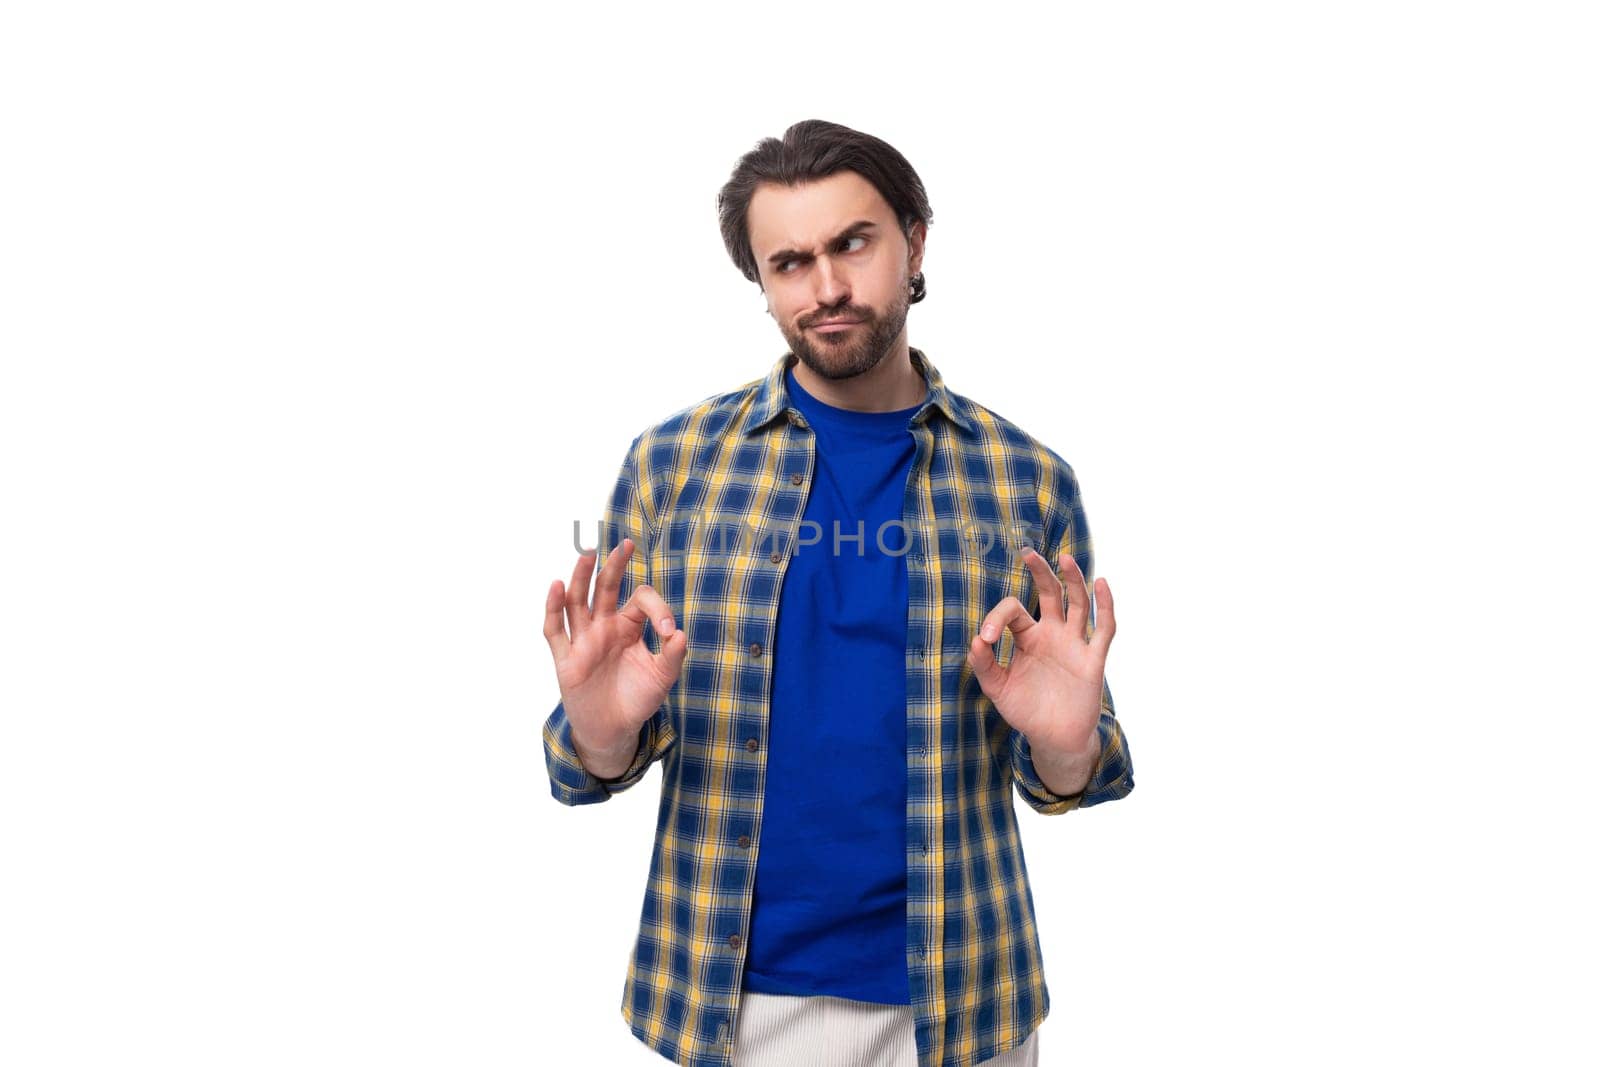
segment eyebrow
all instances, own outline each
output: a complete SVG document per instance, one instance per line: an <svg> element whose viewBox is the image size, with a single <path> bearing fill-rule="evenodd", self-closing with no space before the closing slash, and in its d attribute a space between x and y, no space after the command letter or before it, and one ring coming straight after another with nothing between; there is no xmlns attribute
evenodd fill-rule
<svg viewBox="0 0 1600 1067"><path fill-rule="evenodd" d="M869 220L858 220L828 240L827 245L835 245L863 230L876 229L878 225ZM788 259L806 259L811 257L811 252L785 248L773 253L766 259L769 264L776 265Z"/></svg>

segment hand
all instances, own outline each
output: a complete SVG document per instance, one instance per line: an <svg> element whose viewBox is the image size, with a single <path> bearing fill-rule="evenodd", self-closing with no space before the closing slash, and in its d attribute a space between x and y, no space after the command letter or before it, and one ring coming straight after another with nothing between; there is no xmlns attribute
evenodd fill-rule
<svg viewBox="0 0 1600 1067"><path fill-rule="evenodd" d="M687 639L659 594L649 584L638 584L625 606L617 607L622 576L635 547L631 538L626 538L609 553L596 584L594 608L589 608L589 583L598 553L580 554L567 589L556 579L547 593L544 633L553 654L563 703L575 741L591 753L611 753L625 747L631 756L640 727L659 708L679 676L687 651ZM652 654L642 638L646 618L654 619L661 639L661 654ZM563 623L563 607L571 632L570 639Z"/></svg>
<svg viewBox="0 0 1600 1067"><path fill-rule="evenodd" d="M1063 604L1063 580L1032 547L1022 554L1039 591L1040 619L1035 621L1018 598L1009 596L989 612L971 646L968 657L981 688L1002 716L1035 747L1058 753L1085 752L1094 740L1099 718L1106 657L1116 627L1111 592L1105 578L1097 579L1095 593L1099 618L1092 637L1088 635L1089 593L1072 553L1064 549L1059 557L1067 601ZM999 638L1002 628L1010 628L1016 645L1008 667L999 668L990 645Z"/></svg>

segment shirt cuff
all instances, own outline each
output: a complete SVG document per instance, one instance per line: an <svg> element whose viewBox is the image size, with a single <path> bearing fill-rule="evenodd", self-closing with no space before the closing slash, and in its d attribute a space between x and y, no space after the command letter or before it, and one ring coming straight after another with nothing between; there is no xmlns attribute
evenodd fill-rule
<svg viewBox="0 0 1600 1067"><path fill-rule="evenodd" d="M552 794L557 801L570 806L602 802L637 783L645 774L651 761L650 755L654 746L655 716L647 719L640 729L639 743L632 761L622 774L613 778L600 778L594 775L582 764L572 741L571 726L563 703L558 703L542 730Z"/></svg>
<svg viewBox="0 0 1600 1067"><path fill-rule="evenodd" d="M1117 799L1131 792L1133 785L1131 762L1127 758L1119 723L1112 712L1102 703L1101 715L1096 727L1100 744L1100 753L1084 789L1074 794L1056 794L1045 785L1034 764L1030 741L1019 731L1013 731L1011 742L1014 779L1019 795L1033 809L1043 814L1052 815Z"/></svg>

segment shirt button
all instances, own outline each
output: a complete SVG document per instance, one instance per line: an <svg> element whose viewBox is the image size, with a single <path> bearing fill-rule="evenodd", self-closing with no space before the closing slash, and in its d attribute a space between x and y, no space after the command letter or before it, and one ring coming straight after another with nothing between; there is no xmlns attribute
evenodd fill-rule
<svg viewBox="0 0 1600 1067"><path fill-rule="evenodd" d="M797 472L790 475L790 479L793 485L800 485L803 481L803 474Z"/></svg>
<svg viewBox="0 0 1600 1067"><path fill-rule="evenodd" d="M762 645L758 642L752 642L749 647L749 652L752 657L760 657L762 653Z"/></svg>
<svg viewBox="0 0 1600 1067"><path fill-rule="evenodd" d="M745 742L745 747L752 752L756 751L758 747L758 742L756 738L750 738Z"/></svg>
<svg viewBox="0 0 1600 1067"><path fill-rule="evenodd" d="M742 942L740 935L736 934L730 934L727 940L729 946L735 949L739 948Z"/></svg>
<svg viewBox="0 0 1600 1067"><path fill-rule="evenodd" d="M782 559L780 552L774 551L769 558L771 563L779 563Z"/></svg>
<svg viewBox="0 0 1600 1067"><path fill-rule="evenodd" d="M750 837L747 835L742 835L738 838L738 842L739 847L747 849L749 848L751 841Z"/></svg>
<svg viewBox="0 0 1600 1067"><path fill-rule="evenodd" d="M922 757L926 757L928 754L928 750L926 746L919 746L919 753Z"/></svg>

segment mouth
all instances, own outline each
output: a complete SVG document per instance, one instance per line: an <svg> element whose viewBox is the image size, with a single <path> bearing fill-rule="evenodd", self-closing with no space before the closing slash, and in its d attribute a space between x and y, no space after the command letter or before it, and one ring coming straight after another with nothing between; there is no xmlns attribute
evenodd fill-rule
<svg viewBox="0 0 1600 1067"><path fill-rule="evenodd" d="M861 320L849 320L841 319L812 324L810 328L819 332L826 333L842 332L860 323Z"/></svg>

